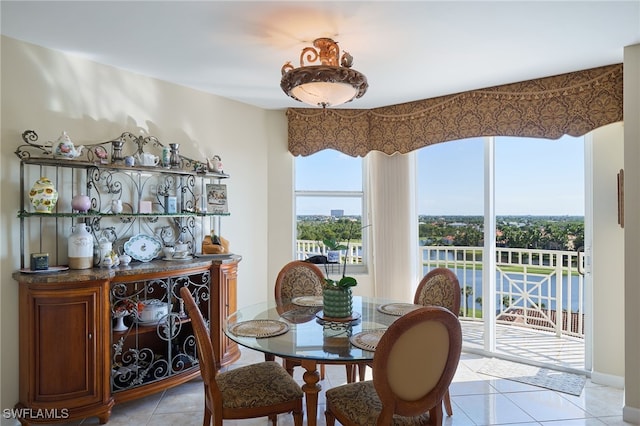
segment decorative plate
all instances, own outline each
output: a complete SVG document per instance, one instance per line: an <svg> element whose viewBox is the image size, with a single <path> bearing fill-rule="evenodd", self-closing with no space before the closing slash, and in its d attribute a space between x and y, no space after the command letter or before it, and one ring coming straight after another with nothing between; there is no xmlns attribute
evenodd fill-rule
<svg viewBox="0 0 640 426"><path fill-rule="evenodd" d="M407 313L420 308L424 306L420 305L405 303L390 303L388 304L381 305L377 307L377 310L382 313L397 316L401 316Z"/></svg>
<svg viewBox="0 0 640 426"><path fill-rule="evenodd" d="M251 320L247 321L241 322L229 326L229 332L237 336L261 338L272 337L286 333L289 329L289 325L281 321L275 320Z"/></svg>
<svg viewBox="0 0 640 426"><path fill-rule="evenodd" d="M142 262L146 262L150 261L159 255L162 250L162 243L155 238L144 234L139 234L130 238L124 245L124 252L134 259Z"/></svg>
<svg viewBox="0 0 640 426"><path fill-rule="evenodd" d="M298 297L295 297L291 300L293 304L300 306L311 307L323 306L323 296L302 296Z"/></svg>
<svg viewBox="0 0 640 426"><path fill-rule="evenodd" d="M350 339L351 344L361 349L369 351L375 351L378 343L383 334L385 333L386 329L377 329L375 330L371 330L363 331L351 336Z"/></svg>
<svg viewBox="0 0 640 426"><path fill-rule="evenodd" d="M69 269L69 266L63 266L49 266L48 269L44 270L32 270L29 268L24 268L20 269L20 272L25 273L35 274L40 273L44 273L57 272L64 271Z"/></svg>

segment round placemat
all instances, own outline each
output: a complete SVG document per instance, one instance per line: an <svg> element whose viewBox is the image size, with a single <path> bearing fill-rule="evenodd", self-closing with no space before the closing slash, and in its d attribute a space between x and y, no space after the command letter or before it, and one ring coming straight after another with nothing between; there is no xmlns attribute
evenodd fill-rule
<svg viewBox="0 0 640 426"><path fill-rule="evenodd" d="M289 325L281 321L275 320L251 320L247 321L241 322L229 326L229 332L237 336L261 338L271 337L286 333L289 329Z"/></svg>
<svg viewBox="0 0 640 426"><path fill-rule="evenodd" d="M360 332L351 336L350 339L351 344L361 349L369 351L375 351L378 343L383 334L385 333L386 329L377 329L375 330L368 330Z"/></svg>
<svg viewBox="0 0 640 426"><path fill-rule="evenodd" d="M397 316L401 316L409 312L423 307L422 305L419 305L407 303L390 303L382 305L377 307L377 310L382 313Z"/></svg>
<svg viewBox="0 0 640 426"><path fill-rule="evenodd" d="M323 306L323 296L299 296L301 297L296 297L291 300L292 303L299 306L312 307Z"/></svg>

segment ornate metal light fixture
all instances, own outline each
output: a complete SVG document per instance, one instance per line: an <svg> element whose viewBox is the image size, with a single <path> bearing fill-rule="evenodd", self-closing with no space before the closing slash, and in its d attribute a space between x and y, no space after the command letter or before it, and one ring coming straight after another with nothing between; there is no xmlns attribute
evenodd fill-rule
<svg viewBox="0 0 640 426"><path fill-rule="evenodd" d="M368 87L367 79L363 74L351 68L353 61L353 57L345 51L340 58L340 51L336 42L329 38L319 38L313 41L313 47L307 47L302 50L300 57L300 68L294 68L289 61L282 66L281 88L289 96L299 101L315 106L320 106L324 108L331 106L335 106L351 101L364 95ZM305 60L309 63L319 62L321 65L305 65Z"/></svg>

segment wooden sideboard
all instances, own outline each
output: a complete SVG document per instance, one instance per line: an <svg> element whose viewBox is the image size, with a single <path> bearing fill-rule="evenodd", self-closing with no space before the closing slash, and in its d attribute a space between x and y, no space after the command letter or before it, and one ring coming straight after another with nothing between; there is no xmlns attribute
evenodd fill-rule
<svg viewBox="0 0 640 426"><path fill-rule="evenodd" d="M216 351L216 363L221 367L237 360L240 355L237 345L226 337L222 331L223 320L236 308L237 269L241 256L204 257L185 261L154 261L113 268L99 268L46 273L14 273L13 277L19 284L19 323L20 379L19 402L16 407L24 416L19 419L22 424L66 422L96 415L102 425L107 422L114 404L142 397L188 381L199 375L196 347L188 317L183 313L179 290L183 285L190 288L210 326L210 335ZM156 322L144 323L136 310L125 318L126 331L114 331L113 308L125 302L135 305L150 299L160 300L167 312Z"/></svg>

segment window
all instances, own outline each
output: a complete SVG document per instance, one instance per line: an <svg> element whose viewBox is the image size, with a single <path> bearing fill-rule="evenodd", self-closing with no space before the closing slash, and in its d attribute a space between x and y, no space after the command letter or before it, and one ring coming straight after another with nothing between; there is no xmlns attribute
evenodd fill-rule
<svg viewBox="0 0 640 426"><path fill-rule="evenodd" d="M363 188L365 161L359 157L351 157L334 150L325 150L306 157L295 157L295 206L297 227L296 232L296 259L303 260L315 255L326 255L322 239L333 239L346 245L350 232L352 236L349 246L349 253L343 249L341 256L347 256L348 269L352 272L363 272L366 261L366 240L362 235L363 219L365 200Z"/></svg>
<svg viewBox="0 0 640 426"><path fill-rule="evenodd" d="M482 246L483 235L484 195L483 173L484 167L483 156L484 142L482 138L470 138L431 145L418 150L417 184L418 192L417 199L419 223L419 242L421 246L451 246L455 244L467 246ZM425 266L422 271L424 275L428 270ZM421 258L423 262L428 259Z"/></svg>

